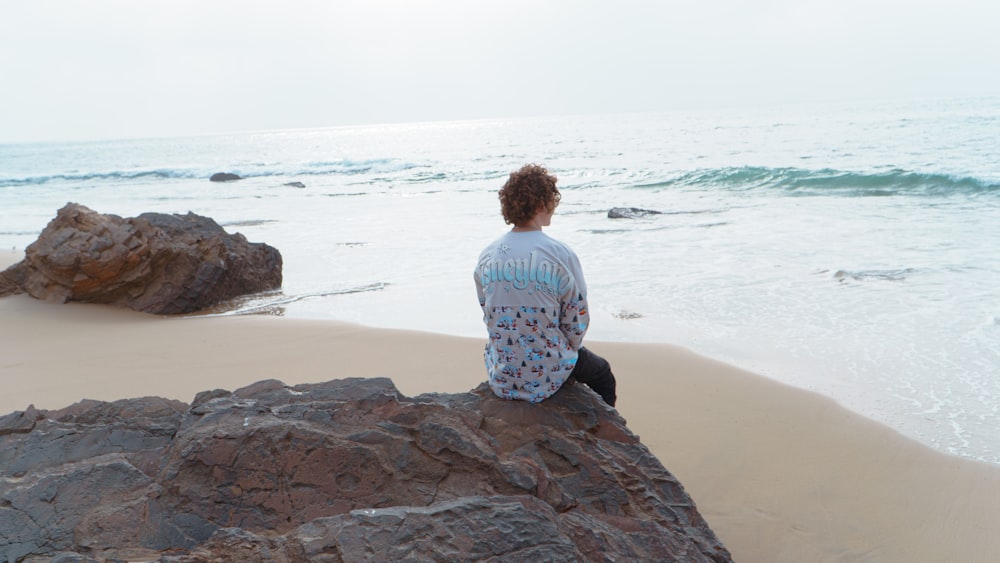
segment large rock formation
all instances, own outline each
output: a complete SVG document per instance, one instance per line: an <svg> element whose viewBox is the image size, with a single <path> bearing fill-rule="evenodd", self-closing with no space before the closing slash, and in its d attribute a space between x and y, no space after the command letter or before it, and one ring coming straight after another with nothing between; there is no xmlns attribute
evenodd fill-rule
<svg viewBox="0 0 1000 563"><path fill-rule="evenodd" d="M78 204L70 203L60 209L35 242L27 247L25 259L0 274L0 297L15 291L24 291L36 298L56 302L75 301L110 304L156 314L190 313L241 295L279 288L282 282L282 257L276 249L261 243L250 243L239 233L230 235L212 219L189 213L185 215L146 213L132 219L98 213Z"/></svg>
<svg viewBox="0 0 1000 563"><path fill-rule="evenodd" d="M484 385L466 394L402 396L389 379L350 379L290 387L270 379L233 392L219 390L200 393L190 405L150 397L109 403L88 401L57 411L26 410L0 418L0 561L68 560L253 561L297 562L314 561L731 561L683 488L626 426L625 421L584 385L569 386L539 405L497 399Z"/></svg>

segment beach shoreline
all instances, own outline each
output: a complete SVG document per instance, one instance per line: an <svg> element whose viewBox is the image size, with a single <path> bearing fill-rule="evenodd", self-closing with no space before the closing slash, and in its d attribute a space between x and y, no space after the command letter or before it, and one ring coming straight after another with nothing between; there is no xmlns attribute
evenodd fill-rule
<svg viewBox="0 0 1000 563"><path fill-rule="evenodd" d="M850 411L826 397L789 386L671 345L588 341L588 345L611 361L619 381L619 410L634 433L682 483L707 521L738 561L986 561L1000 550L1000 536L991 530L1000 519L1000 467L943 454ZM153 395L190 402L197 392L217 388L232 390L263 379L278 379L289 385L352 377L390 377L405 396L433 392L460 393L483 382L482 339L368 327L343 322L260 316L166 318L98 305L45 303L21 294L0 299L0 374L5 391L0 398L0 415L27 408L57 409L87 398L107 401ZM0 269L21 258L17 252L0 253Z"/></svg>

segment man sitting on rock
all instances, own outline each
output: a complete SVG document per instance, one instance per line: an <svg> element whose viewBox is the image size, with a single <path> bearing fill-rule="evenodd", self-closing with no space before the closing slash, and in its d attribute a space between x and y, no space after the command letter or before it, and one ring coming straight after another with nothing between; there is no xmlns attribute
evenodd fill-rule
<svg viewBox="0 0 1000 563"><path fill-rule="evenodd" d="M569 247L543 233L542 228L549 225L561 195L555 184L557 179L541 166L528 164L512 174L498 193L505 223L515 225L511 230L487 246L480 255L474 278L489 337L484 354L491 389L501 398L540 402L550 397L570 379L585 383L601 396L608 405L614 406L616 399L616 380L607 361L581 345L589 324L586 284L578 258Z"/></svg>

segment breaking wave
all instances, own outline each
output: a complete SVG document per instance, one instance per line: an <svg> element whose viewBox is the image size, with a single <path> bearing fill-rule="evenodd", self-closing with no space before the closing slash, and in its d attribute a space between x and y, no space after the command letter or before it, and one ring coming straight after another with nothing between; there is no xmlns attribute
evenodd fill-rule
<svg viewBox="0 0 1000 563"><path fill-rule="evenodd" d="M254 315L258 314L282 316L286 305L304 300L383 290L389 284L385 282L376 282L367 285L336 290L309 293L297 295L288 295L279 290L254 294L235 298L212 307L204 311L183 316L182 318L201 318L227 316Z"/></svg>
<svg viewBox="0 0 1000 563"><path fill-rule="evenodd" d="M812 170L796 168L745 167L728 167L685 172L673 178L657 182L634 185L633 188L646 189L692 188L719 188L733 190L771 190L792 196L836 195L854 197L905 196L939 196L965 194L1000 193L1000 182L968 177L957 177L945 174L914 172L900 169L865 173L828 169Z"/></svg>
<svg viewBox="0 0 1000 563"><path fill-rule="evenodd" d="M171 168L124 171L117 170L74 173L70 172L15 178L0 178L0 187L8 187L46 184L52 182L84 183L89 182L116 182L142 180L207 180L214 172L228 172L237 174L242 178L283 177L336 175L355 175L371 173L390 174L427 167L427 165L390 159L371 159L369 160L349 160L306 162L293 165L272 165L261 163L235 165L217 170ZM418 181L437 178L441 174L429 173L418 174Z"/></svg>

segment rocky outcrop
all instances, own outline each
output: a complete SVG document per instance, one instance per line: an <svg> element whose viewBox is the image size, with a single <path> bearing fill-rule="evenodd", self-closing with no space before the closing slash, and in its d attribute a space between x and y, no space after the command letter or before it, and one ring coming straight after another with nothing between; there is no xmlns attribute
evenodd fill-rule
<svg viewBox="0 0 1000 563"><path fill-rule="evenodd" d="M225 182L243 179L238 175L233 173L223 172L219 172L211 175L209 180L212 182Z"/></svg>
<svg viewBox="0 0 1000 563"><path fill-rule="evenodd" d="M125 219L114 215L98 213L78 204L71 203L60 209L35 242L27 247L24 260L0 274L0 296L21 290L36 298L56 302L73 301L110 304L150 313L165 314L190 313L238 296L280 288L282 281L282 258L277 250L263 243L249 243L241 233L229 234L212 219L190 213L183 215L148 213Z"/></svg>
<svg viewBox="0 0 1000 563"><path fill-rule="evenodd" d="M607 214L608 218L616 219L625 218L630 219L644 217L648 215L655 215L660 214L663 212L653 210L631 207L616 207L609 210Z"/></svg>
<svg viewBox="0 0 1000 563"><path fill-rule="evenodd" d="M389 379L348 379L293 387L267 380L233 392L218 390L200 393L189 406L155 397L107 403L89 401L58 411L25 410L0 419L0 560L157 560L165 562L224 561L731 561L728 553L699 514L683 487L628 429L623 419L586 386L569 386L539 405L497 399L484 385L468 393L402 396Z"/></svg>

